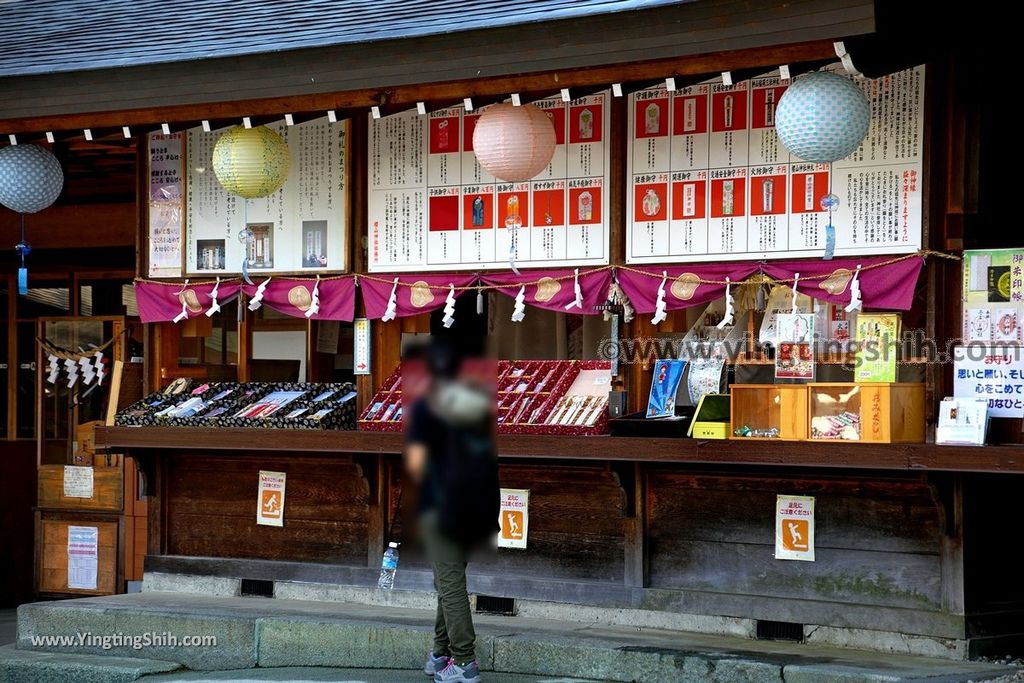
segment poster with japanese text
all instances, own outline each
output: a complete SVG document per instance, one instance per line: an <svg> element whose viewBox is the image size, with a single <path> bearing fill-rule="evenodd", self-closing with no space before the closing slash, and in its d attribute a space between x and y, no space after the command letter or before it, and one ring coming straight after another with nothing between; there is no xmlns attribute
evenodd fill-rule
<svg viewBox="0 0 1024 683"><path fill-rule="evenodd" d="M85 590L96 590L98 573L98 527L69 525L67 539L67 585L68 589Z"/></svg>
<svg viewBox="0 0 1024 683"><path fill-rule="evenodd" d="M775 132L775 110L789 83L771 75L726 86L721 83L695 84L670 93L664 85L639 91L631 95L628 112L627 177L627 263L657 263L720 260L749 260L788 256L820 257L825 254L828 212L821 208L820 199L831 191L841 200L831 219L836 229L835 256L915 252L921 245L923 174L924 66L876 79L857 79L872 107L871 127L863 143L852 155L831 165L805 162L788 154Z"/></svg>
<svg viewBox="0 0 1024 683"><path fill-rule="evenodd" d="M1022 342L1021 325L1021 316L1024 311L1024 249L1002 249L965 251L963 261L963 294L962 298L963 326L962 340L966 343L979 343L1018 344Z"/></svg>
<svg viewBox="0 0 1024 683"><path fill-rule="evenodd" d="M370 272L509 268L513 261L517 267L572 265L599 265L608 264L610 159L608 91L566 102L556 97L533 103L549 115L556 132L556 149L549 165L531 180L517 183L500 182L481 167L473 151L473 131L485 107L466 112L460 105L420 115L414 110L369 121L368 256Z"/></svg>
<svg viewBox="0 0 1024 683"><path fill-rule="evenodd" d="M814 536L815 530L814 511L815 497L778 495L776 506L775 559L814 561Z"/></svg>
<svg viewBox="0 0 1024 683"><path fill-rule="evenodd" d="M954 398L982 398L988 401L988 416L1019 418L1024 417L1024 350L1019 346L992 346L975 344L954 347Z"/></svg>
<svg viewBox="0 0 1024 683"><path fill-rule="evenodd" d="M501 488L500 493L499 530L497 544L499 548L506 548L527 549L529 512L529 490Z"/></svg>
<svg viewBox="0 0 1024 683"><path fill-rule="evenodd" d="M185 195L186 212L184 261L186 274L222 275L242 272L244 261L253 278L261 274L338 271L346 269L346 256L348 121L331 122L325 117L292 126L279 122L267 126L285 138L291 154L289 175L280 189L268 197L247 200L227 192L219 183L211 167L212 153L221 131L205 132L199 127L187 132L187 181ZM245 228L252 232L249 239L239 238Z"/></svg>
<svg viewBox="0 0 1024 683"><path fill-rule="evenodd" d="M286 472L261 471L259 473L257 516L257 524L262 525L282 527L286 488Z"/></svg>
<svg viewBox="0 0 1024 683"><path fill-rule="evenodd" d="M183 171L184 167L183 134L179 133L173 135L151 134L148 138L149 205L148 218L148 275L155 278L168 277L180 277L182 272L182 261Z"/></svg>
<svg viewBox="0 0 1024 683"><path fill-rule="evenodd" d="M893 313L861 313L856 316L855 339L856 345L854 378L856 382L872 382L891 383L896 382L900 323L900 315Z"/></svg>

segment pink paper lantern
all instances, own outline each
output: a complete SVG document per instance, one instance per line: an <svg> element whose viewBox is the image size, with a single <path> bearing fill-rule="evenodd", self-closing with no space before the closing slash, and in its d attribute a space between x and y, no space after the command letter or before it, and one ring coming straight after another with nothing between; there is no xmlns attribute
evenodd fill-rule
<svg viewBox="0 0 1024 683"><path fill-rule="evenodd" d="M519 182L531 179L541 172L550 162L556 146L556 137L553 123L547 114L533 105L514 106L508 103L501 103L488 108L479 118L473 134L473 148L480 165L493 176L505 182Z"/></svg>

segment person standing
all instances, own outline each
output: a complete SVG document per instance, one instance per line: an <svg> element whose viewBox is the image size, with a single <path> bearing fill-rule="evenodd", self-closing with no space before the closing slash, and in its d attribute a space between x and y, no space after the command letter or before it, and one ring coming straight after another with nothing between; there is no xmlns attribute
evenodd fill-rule
<svg viewBox="0 0 1024 683"><path fill-rule="evenodd" d="M484 383L461 380L462 359L453 346L444 342L436 342L425 350L424 359L429 376L429 388L411 407L406 426L405 460L409 474L419 485L419 529L433 572L438 601L433 648L429 654L423 671L439 683L480 683L481 677L475 655L475 635L466 583L466 567L473 548L496 536L500 506L493 394Z"/></svg>

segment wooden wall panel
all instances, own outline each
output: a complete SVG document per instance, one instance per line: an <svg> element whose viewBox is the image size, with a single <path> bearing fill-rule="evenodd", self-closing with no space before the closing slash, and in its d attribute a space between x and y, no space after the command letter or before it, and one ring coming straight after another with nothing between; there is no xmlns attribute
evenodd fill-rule
<svg viewBox="0 0 1024 683"><path fill-rule="evenodd" d="M513 574L527 577L551 579L580 579L613 582L623 582L624 562L623 495L611 472L600 467L533 467L521 465L503 465L500 470L501 487L530 489L528 543L527 550L502 549L495 555L481 557L473 566L475 572Z"/></svg>
<svg viewBox="0 0 1024 683"><path fill-rule="evenodd" d="M658 469L648 479L650 578L653 587L898 607L939 610L942 606L941 521L929 487L923 482L912 480L809 479L800 477L725 476ZM816 562L774 560L774 498L779 493L816 496Z"/></svg>
<svg viewBox="0 0 1024 683"><path fill-rule="evenodd" d="M38 588L40 592L75 593L90 595L111 594L115 592L117 583L117 562L118 522L73 521L42 519L38 533L40 537L37 541L41 546ZM67 588L68 556L67 557L68 527L73 525L80 526L95 526L98 530L98 555L97 590L73 589Z"/></svg>
<svg viewBox="0 0 1024 683"><path fill-rule="evenodd" d="M167 548L170 554L221 557L277 559L364 565L367 557L368 503L366 485L354 464L346 460L293 457L236 457L189 455L169 459L166 484ZM256 525L258 473L260 469L287 473L287 482L283 528Z"/></svg>

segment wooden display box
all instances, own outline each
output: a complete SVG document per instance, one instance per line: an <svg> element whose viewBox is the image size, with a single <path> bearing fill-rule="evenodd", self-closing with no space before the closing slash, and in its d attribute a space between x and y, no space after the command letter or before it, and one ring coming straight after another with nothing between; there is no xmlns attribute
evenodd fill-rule
<svg viewBox="0 0 1024 683"><path fill-rule="evenodd" d="M808 391L806 385L791 385L769 384L747 385L734 384L730 388L731 401L729 438L741 440L804 440L808 438ZM778 430L778 436L756 435L745 436L737 435L737 430L748 428L753 431Z"/></svg>
<svg viewBox="0 0 1024 683"><path fill-rule="evenodd" d="M871 443L923 443L925 436L925 385L918 383L813 383L807 385L809 412L808 437L813 441L837 441Z"/></svg>
<svg viewBox="0 0 1024 683"><path fill-rule="evenodd" d="M118 517L109 518L82 514L37 512L36 527L37 593L47 595L108 595L116 593L121 582L118 555L120 533ZM68 588L68 535L70 526L96 527L97 531L97 569L95 589Z"/></svg>
<svg viewBox="0 0 1024 683"><path fill-rule="evenodd" d="M38 469L38 506L43 509L89 510L121 512L123 508L124 473L121 464L123 459L119 456L113 456L116 460L116 466L93 466L93 494L90 498L64 496L65 465L49 464L40 465ZM102 462L103 457L97 459Z"/></svg>

